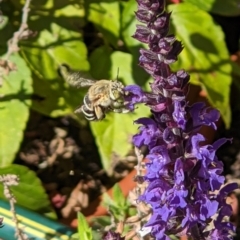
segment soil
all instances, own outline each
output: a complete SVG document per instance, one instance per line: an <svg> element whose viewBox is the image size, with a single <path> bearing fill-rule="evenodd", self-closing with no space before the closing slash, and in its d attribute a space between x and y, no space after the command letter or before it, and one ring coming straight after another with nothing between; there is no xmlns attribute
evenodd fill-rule
<svg viewBox="0 0 240 240"><path fill-rule="evenodd" d="M113 166L115 172L111 177L107 175L102 166L95 141L88 124L84 126L80 124L70 117L55 118L51 118L34 111L31 111L29 120L24 134L24 138L17 156L15 163L25 165L35 172L41 180L57 213L59 219L72 219L76 217L76 211L83 211L87 209L90 203L122 178L127 175L134 165L136 157L133 154L126 157L126 160L130 159L131 161L120 161ZM117 162L114 158L112 162Z"/></svg>

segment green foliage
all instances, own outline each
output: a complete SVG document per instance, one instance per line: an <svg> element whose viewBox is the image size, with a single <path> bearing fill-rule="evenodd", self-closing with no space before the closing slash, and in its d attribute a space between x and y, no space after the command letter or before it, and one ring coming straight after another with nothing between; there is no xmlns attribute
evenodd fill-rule
<svg viewBox="0 0 240 240"><path fill-rule="evenodd" d="M108 210L115 219L119 222L124 220L128 214L130 205L129 204L129 203L123 194L118 184L115 184L113 188L112 195L112 199L108 194L104 194L104 198L103 201L104 205L108 207Z"/></svg>
<svg viewBox="0 0 240 240"><path fill-rule="evenodd" d="M133 126L133 121L138 119L140 117L150 113L144 106L140 106L134 113L124 114L119 114L113 113L108 114L105 120L100 122L91 122L91 128L96 140L99 150L104 168L111 174L111 167L110 169L111 161L111 157L114 153L121 157L125 156L131 149L131 136L137 131L137 126ZM90 59L91 69L93 69L92 74L94 77L111 79L115 79L119 68L119 74L118 79L122 80L124 84L134 84L134 79L133 75L134 73L131 67L132 61L132 55L128 53L124 53L119 51L111 52L107 47L102 47L97 49L91 54Z"/></svg>
<svg viewBox="0 0 240 240"><path fill-rule="evenodd" d="M84 240L91 240L93 239L92 235L92 231L90 227L89 227L87 222L83 214L79 212L78 213L77 215L78 219L78 234L79 238L77 239Z"/></svg>
<svg viewBox="0 0 240 240"><path fill-rule="evenodd" d="M100 229L102 229L106 226L111 224L109 217L105 216L94 219L92 223L93 223L93 226L90 228L84 216L79 212L77 216L78 216L78 232L73 234L70 239L73 240L93 240L91 239L98 240L102 240L103 233L103 229L101 232Z"/></svg>
<svg viewBox="0 0 240 240"><path fill-rule="evenodd" d="M123 7L123 11L121 20L122 30L123 41L124 41L128 50L131 54L131 66L132 76L134 80L135 83L147 89L149 88L149 84L148 83L150 79L150 76L143 69L138 66L138 60L140 55L139 50L141 48L145 48L147 44L143 44L136 40L136 39L132 38L132 36L135 32L136 28L136 24L140 24L136 20L134 11L135 12L137 8L137 5L135 0L131 0L124 4Z"/></svg>
<svg viewBox="0 0 240 240"><path fill-rule="evenodd" d="M19 185L15 186L11 186L11 190L19 205L35 211L47 212L51 211L50 204L47 194L46 194L41 182L33 171L30 170L26 167L20 165L14 164L11 165L11 166L0 168L0 175L10 174L8 173L14 174L18 176L20 180ZM3 194L3 186L4 185L0 184L0 198L6 200L5 196Z"/></svg>
<svg viewBox="0 0 240 240"><path fill-rule="evenodd" d="M231 117L231 112L229 104L229 100L231 79L231 72L232 70L228 52L224 40L224 36L220 27L214 24L214 22L210 15L204 11L191 4L183 3L184 4L170 5L168 10L172 11L172 17L171 17L173 26L177 39L181 40L185 48L179 56L179 60L174 64L173 69L175 70L183 68L189 72L191 77L191 82L195 84L200 84L205 91L207 92L210 103L219 110L227 127L230 127ZM192 15L194 11L194 22ZM199 23L201 23L201 28L199 27Z"/></svg>
<svg viewBox="0 0 240 240"><path fill-rule="evenodd" d="M32 85L31 71L24 61L20 56L16 54L9 59L16 64L17 71L12 71L9 75L4 77L4 84L2 88L0 88L0 123L1 121L0 128L0 168L8 166L12 163L15 157L16 152L17 152L23 137L23 131L25 128L29 115L29 109L31 105L31 96L33 92Z"/></svg>
<svg viewBox="0 0 240 240"><path fill-rule="evenodd" d="M118 1L106 2L96 2L89 0L91 1L85 1L87 13L87 17L89 21L93 23L98 30L102 33L104 41L108 44L112 44L113 46L117 47L120 34L120 4Z"/></svg>
<svg viewBox="0 0 240 240"><path fill-rule="evenodd" d="M38 37L35 41L31 40L26 41L22 44L21 53L26 61L33 71L33 81L34 93L44 99L40 101L33 101L33 105L32 108L42 113L53 117L62 116L73 112L74 108L79 105L83 96L80 91L72 88L69 88L65 82L58 76L57 69L60 64L66 63L73 68L84 70L88 70L89 66L87 59L86 61L87 50L85 45L81 39L81 34L62 27L55 22L49 24L49 30L42 30Z"/></svg>
<svg viewBox="0 0 240 240"><path fill-rule="evenodd" d="M19 53L11 56L10 61L16 65L17 70L4 77L3 86L0 90L0 149L0 167L3 172L7 169L13 173L18 173L22 181L28 181L32 183L37 177L30 172L30 176L22 176L23 172L19 166L11 165L22 141L24 131L29 115L29 110L33 109L48 116L55 117L73 114L74 109L82 103L82 99L86 90L72 89L57 74L58 65L66 63L73 69L89 71L95 79L116 79L119 68L118 78L125 84L138 84L146 90L150 79L149 75L138 66L139 48L147 47L131 37L135 31L137 22L134 15L137 8L135 0L124 1L110 0L103 1L91 0L86 1L68 0L55 1L51 0L31 1L28 23L29 28L37 33L25 40L21 40L19 45L20 49ZM216 25L207 11L232 16L238 15L240 10L237 6L237 0L185 0L184 4L168 5L172 15L171 30L182 42L185 47L176 64L172 65L173 70L184 69L190 72L192 83L200 85L205 90L212 105L219 109L226 125L230 125L230 114L229 99L232 67L224 40L224 35L220 27ZM99 122L91 122L90 125L98 146L104 168L111 174L111 159L113 155L124 156L131 150L131 138L138 128L132 122L140 117L151 113L143 107L139 107L135 113L125 114L108 114L106 120ZM19 28L24 1L12 0L1 2L1 10L4 15L3 20L0 24L0 55L4 55L7 50L6 42L12 37L14 32ZM44 200L46 196L38 183L35 190L44 198L41 203L34 202L35 194L30 195L31 203L26 204L27 207L45 207L49 204ZM16 196L19 204L24 205L26 201L20 193L28 194L29 189L22 189ZM234 71L239 73L239 67L234 65ZM83 115L79 115L80 120Z"/></svg>
<svg viewBox="0 0 240 240"><path fill-rule="evenodd" d="M132 37L136 29L136 24L138 24L138 23L135 17L135 12L137 8L137 5L135 0L129 0L123 7L122 28L122 30L123 38L128 48L131 50L131 48L138 46L143 47L146 45L142 43L141 43L137 40L133 38ZM137 51L139 50L137 49L136 49Z"/></svg>
<svg viewBox="0 0 240 240"><path fill-rule="evenodd" d="M239 1L237 0L227 0L229 1L223 0L184 0L184 2L192 3L201 9L205 11L211 12L217 14L225 16L239 16L240 14Z"/></svg>

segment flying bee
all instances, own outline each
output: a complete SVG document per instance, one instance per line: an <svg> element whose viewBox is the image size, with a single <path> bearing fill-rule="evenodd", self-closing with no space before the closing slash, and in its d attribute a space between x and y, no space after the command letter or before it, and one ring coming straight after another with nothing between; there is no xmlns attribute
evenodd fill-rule
<svg viewBox="0 0 240 240"><path fill-rule="evenodd" d="M62 64L59 68L59 74L72 86L78 88L89 87L87 94L83 97L83 105L82 105L74 111L77 113L82 112L87 120L91 121L104 119L107 112L112 111L118 113L126 113L130 111L125 107L124 102L124 96L125 94L124 89L124 85L120 81L116 80L104 80L106 79L98 80L94 80L84 77L83 73L76 71L72 71L67 64Z"/></svg>

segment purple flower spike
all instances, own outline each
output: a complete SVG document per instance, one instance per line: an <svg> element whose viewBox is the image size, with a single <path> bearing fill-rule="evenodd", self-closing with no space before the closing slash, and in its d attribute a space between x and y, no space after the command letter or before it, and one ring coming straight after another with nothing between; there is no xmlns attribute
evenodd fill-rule
<svg viewBox="0 0 240 240"><path fill-rule="evenodd" d="M133 136L133 143L137 147L147 146L149 151L146 157L146 174L142 178L148 183L148 187L138 200L143 201L151 207L152 215L150 220L142 227L148 230L154 239L161 240L169 239L170 234L180 236L184 233L192 239L233 239L231 234L234 229L232 224L223 220L231 215L231 206L226 203L227 194L237 188L236 184L231 184L224 187L225 179L222 175L224 165L216 158L216 150L228 140L221 139L210 145L204 145L205 137L198 132L203 125L217 129L215 122L219 120L220 114L216 109L206 107L204 103L196 103L189 107L186 98L188 90L189 74L183 70L175 72L171 71L170 64L176 61L183 48L182 44L172 35L168 34L170 13L165 12L165 0L137 0L138 8L135 14L141 25L137 25L135 33L133 37L143 43L147 44L148 48L140 49L139 65L154 79L150 84L151 92L145 92L139 86L133 85L125 87L125 106L133 111L136 104L142 103L149 107L153 118L140 118L134 122L140 124L139 132Z"/></svg>

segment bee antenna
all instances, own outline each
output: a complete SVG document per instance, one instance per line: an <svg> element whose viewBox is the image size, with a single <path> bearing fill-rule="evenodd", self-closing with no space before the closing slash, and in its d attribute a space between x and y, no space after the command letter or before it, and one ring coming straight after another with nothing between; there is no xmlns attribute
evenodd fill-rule
<svg viewBox="0 0 240 240"><path fill-rule="evenodd" d="M70 70L70 66L68 64L64 63L59 66L65 67L67 70Z"/></svg>
<svg viewBox="0 0 240 240"><path fill-rule="evenodd" d="M119 72L119 66L117 70L117 75L116 80L118 80Z"/></svg>
<svg viewBox="0 0 240 240"><path fill-rule="evenodd" d="M62 64L60 64L57 70L59 76L63 78L63 73L62 72L64 68L66 71L70 71L70 66L64 63Z"/></svg>

